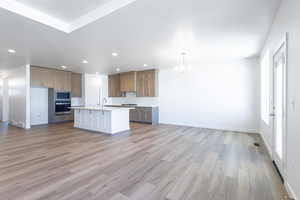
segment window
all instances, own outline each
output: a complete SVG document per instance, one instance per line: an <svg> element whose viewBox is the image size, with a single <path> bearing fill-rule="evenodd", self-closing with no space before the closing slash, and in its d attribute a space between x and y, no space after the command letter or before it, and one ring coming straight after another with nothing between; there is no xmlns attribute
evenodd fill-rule
<svg viewBox="0 0 300 200"><path fill-rule="evenodd" d="M262 58L261 63L261 118L268 126L269 124L270 104L270 64L269 59L270 61L270 55L269 51L266 51L266 52Z"/></svg>

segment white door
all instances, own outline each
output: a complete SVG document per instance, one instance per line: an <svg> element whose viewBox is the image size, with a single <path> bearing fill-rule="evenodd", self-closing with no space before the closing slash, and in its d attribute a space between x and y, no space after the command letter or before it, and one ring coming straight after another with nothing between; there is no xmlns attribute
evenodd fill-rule
<svg viewBox="0 0 300 200"><path fill-rule="evenodd" d="M273 109L273 113L274 117L273 124L273 158L282 176L284 177L285 160L286 156L285 157L286 139L286 52L287 54L286 47L286 38L279 46L273 55L273 91L274 89L273 96L274 104Z"/></svg>

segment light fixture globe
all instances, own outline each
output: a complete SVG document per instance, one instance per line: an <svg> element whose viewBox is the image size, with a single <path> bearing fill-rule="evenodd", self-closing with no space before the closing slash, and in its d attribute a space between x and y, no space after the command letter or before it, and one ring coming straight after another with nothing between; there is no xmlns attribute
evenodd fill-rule
<svg viewBox="0 0 300 200"><path fill-rule="evenodd" d="M181 53L182 59L182 61L180 65L174 67L174 70L178 73L185 73L186 71L191 69L191 67L186 64L185 56L188 55L184 52Z"/></svg>

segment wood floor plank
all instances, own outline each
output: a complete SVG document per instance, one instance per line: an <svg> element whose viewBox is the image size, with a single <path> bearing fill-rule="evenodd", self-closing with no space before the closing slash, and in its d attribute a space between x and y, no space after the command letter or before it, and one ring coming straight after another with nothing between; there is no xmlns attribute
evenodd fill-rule
<svg viewBox="0 0 300 200"><path fill-rule="evenodd" d="M123 195L119 193L115 195L109 200L131 200L129 198L124 195Z"/></svg>
<svg viewBox="0 0 300 200"><path fill-rule="evenodd" d="M25 130L13 127L2 128L0 134L0 200L17 200L21 199L32 200L97 200L197 200L201 199L212 200L280 200L284 198L286 192L275 170L264 146L257 147L253 145L254 141L262 144L261 136L253 134L162 124L154 126L145 124L132 123L130 131L113 136L75 129L72 123L65 123L34 127L29 130Z"/></svg>

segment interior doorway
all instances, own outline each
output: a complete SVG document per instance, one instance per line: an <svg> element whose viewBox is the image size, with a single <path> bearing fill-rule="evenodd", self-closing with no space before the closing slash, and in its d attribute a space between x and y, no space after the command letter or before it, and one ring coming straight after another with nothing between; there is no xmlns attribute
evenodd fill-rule
<svg viewBox="0 0 300 200"><path fill-rule="evenodd" d="M287 63L287 34L285 36L273 53L273 113L270 115L273 116L273 150L272 148L273 154L273 158L277 168L281 175L283 182L285 176L286 154L286 106L286 97Z"/></svg>

